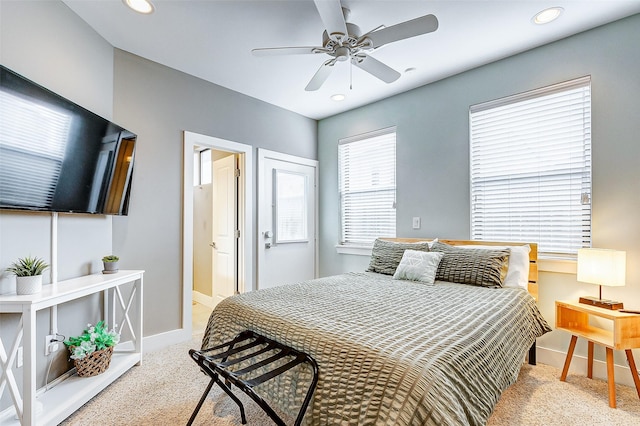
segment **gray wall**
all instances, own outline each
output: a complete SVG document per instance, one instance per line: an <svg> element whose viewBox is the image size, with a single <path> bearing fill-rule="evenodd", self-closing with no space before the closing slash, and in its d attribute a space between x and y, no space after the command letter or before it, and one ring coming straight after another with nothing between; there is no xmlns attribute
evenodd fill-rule
<svg viewBox="0 0 640 426"><path fill-rule="evenodd" d="M32 80L106 118L112 118L113 96L113 48L60 2L36 1L23 2L1 1L0 6L0 63ZM100 216L59 214L58 223L58 279L62 280L101 271L101 256L112 252L112 222L110 217ZM22 213L2 211L0 215L0 271L19 257L30 255L39 256L51 262L51 215L44 213ZM59 331L68 335L79 333L88 322L95 323L101 316L97 307L100 299L93 297L59 306ZM36 340L37 353L37 386L43 386L47 362L44 353L44 340ZM3 339L12 338L17 324L17 316L4 314L0 318L0 332ZM56 353L50 379L67 369L67 355L64 350ZM40 311L37 317L37 331L42 337L49 332L49 311ZM15 278L0 273L0 293L15 291ZM11 403L6 391L0 404L0 410ZM44 275L44 283L50 282L47 270ZM19 374L15 377L21 384L23 375Z"/></svg>
<svg viewBox="0 0 640 426"><path fill-rule="evenodd" d="M312 159L317 159L316 121L298 115L122 51L115 50L114 107L116 122L138 134L136 158L129 217L113 217L113 250L121 257L122 267L145 269L144 325L146 336L181 328L182 284L182 186L183 130ZM254 210L253 221L256 230L256 219Z"/></svg>
<svg viewBox="0 0 640 426"><path fill-rule="evenodd" d="M0 5L0 62L7 67L96 113L108 119L112 119L113 97L113 48L66 7L62 3L45 1L13 2L2 1ZM59 220L59 251L58 276L60 280L99 271L101 267L100 258L111 251L111 217L61 214ZM4 268L17 257L32 254L50 260L50 215L45 213L32 214L5 212L0 212L0 268ZM14 288L14 278L2 275L0 279L0 294Z"/></svg>
<svg viewBox="0 0 640 426"><path fill-rule="evenodd" d="M264 148L320 160L321 275L366 268L367 258L335 254L337 235L337 139L395 124L398 128L398 236L469 237L468 165L468 105L588 74L593 77L593 236L594 246L618 248L628 252L627 287L605 290L607 297L623 299L629 305L640 306L638 261L640 257L639 223L632 212L640 210L637 136L640 130L636 112L640 102L640 82L636 72L640 67L640 16L634 17L510 58L320 122L316 136L316 122L113 48L60 2L42 1L19 2L1 1L0 6L0 63L139 134L130 216L112 218L101 216L61 215L59 227L59 280L100 271L100 256L113 251L122 257L122 268L145 268L145 336L181 328L181 222L182 130L187 130ZM1 213L0 218L0 269L19 256L34 254L50 259L50 217L44 214ZM575 283L575 275L541 273L541 311L553 323L553 300L596 291L594 287ZM92 300L61 307L60 329L82 328L86 317L95 322L97 303ZM541 344L557 350L566 350L566 336L555 333L540 340ZM410 217L421 216L423 225L419 232L411 230ZM11 328L14 318L0 317L2 334ZM48 327L48 316L38 316L38 328L42 335ZM14 278L1 277L0 292L12 287Z"/></svg>
<svg viewBox="0 0 640 426"><path fill-rule="evenodd" d="M324 276L351 270L364 270L368 264L368 257L336 254L335 245L339 238L337 178L337 139L393 125L397 126L397 235L405 237L430 237L468 239L470 232L468 109L471 105L586 75L592 75L593 220L593 246L627 250L627 286L619 288L604 288L604 297L622 300L629 306L640 307L640 221L636 218L640 207L640 168L637 163L640 156L638 111L640 107L640 14L419 88L414 90L319 122L320 202L320 274ZM597 294L597 286L577 283L575 275L541 272L540 277L540 308L552 326L555 322L554 299L577 299L578 295ZM552 351L565 352L568 345L568 336L562 332L552 332L538 342ZM422 217L422 228L416 231L411 228L412 216ZM576 354L586 354L585 344L579 343ZM617 363L626 365L618 353ZM596 352L596 356L602 359L603 353Z"/></svg>
<svg viewBox="0 0 640 426"><path fill-rule="evenodd" d="M138 134L138 142L129 217L59 215L59 280L100 272L101 257L112 252L121 256L121 269L145 269L144 316L145 337L181 328L182 290L181 270L182 222L182 131L186 130L314 159L317 152L317 125L315 121L114 49L60 1L0 1L0 62L11 69ZM0 269L4 269L17 257L32 254L50 260L51 217L46 214L0 212ZM63 305L59 311L59 331L68 335L79 333L88 321L94 323L101 317L99 300L95 298ZM0 315L0 331L4 339L13 332L18 319L11 315ZM43 341L38 343L38 387L43 385L46 366ZM66 369L66 353L62 350L56 357L50 380ZM38 334L45 335L49 328L49 312L42 312L38 317ZM15 291L14 277L0 276L0 293ZM0 410L10 403L6 392L0 404Z"/></svg>

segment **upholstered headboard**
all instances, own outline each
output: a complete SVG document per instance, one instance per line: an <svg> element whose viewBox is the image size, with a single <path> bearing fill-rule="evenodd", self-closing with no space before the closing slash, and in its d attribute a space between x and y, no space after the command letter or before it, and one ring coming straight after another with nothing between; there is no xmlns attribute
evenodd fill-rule
<svg viewBox="0 0 640 426"><path fill-rule="evenodd" d="M529 268L529 277L528 292L534 297L537 302L538 298L538 267L537 263L538 259L538 254L537 243L517 242L476 241L466 240L451 240L438 238L438 241L451 245L489 245L504 246L529 245L531 249L529 253L529 259L530 263ZM422 238L383 238L384 240L400 242L409 242L413 243L418 242L431 241L434 239Z"/></svg>

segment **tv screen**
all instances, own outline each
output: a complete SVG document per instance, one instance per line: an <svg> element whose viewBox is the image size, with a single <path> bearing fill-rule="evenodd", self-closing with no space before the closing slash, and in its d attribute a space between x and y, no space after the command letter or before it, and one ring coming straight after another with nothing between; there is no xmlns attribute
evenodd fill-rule
<svg viewBox="0 0 640 426"><path fill-rule="evenodd" d="M0 209L67 212L118 215L126 215L128 210L134 159L136 135L0 65Z"/></svg>

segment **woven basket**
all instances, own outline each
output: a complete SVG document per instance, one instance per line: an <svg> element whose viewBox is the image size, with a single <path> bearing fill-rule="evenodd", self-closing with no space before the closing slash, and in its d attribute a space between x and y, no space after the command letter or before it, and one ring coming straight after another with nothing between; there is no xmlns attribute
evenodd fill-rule
<svg viewBox="0 0 640 426"><path fill-rule="evenodd" d="M89 377L98 375L106 371L109 366L114 347L112 346L102 350L96 351L82 359L74 359L74 363L78 376L83 377ZM69 348L73 353L73 346Z"/></svg>

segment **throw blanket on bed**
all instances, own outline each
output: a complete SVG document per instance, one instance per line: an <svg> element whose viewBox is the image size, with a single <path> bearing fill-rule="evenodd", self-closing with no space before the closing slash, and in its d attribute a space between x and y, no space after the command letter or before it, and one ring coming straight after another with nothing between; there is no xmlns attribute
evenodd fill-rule
<svg viewBox="0 0 640 426"><path fill-rule="evenodd" d="M233 296L220 303L211 315L203 340L203 349L232 338L243 330L248 329L310 354L319 364L319 383L304 421L314 425L363 425L370 424L393 425L482 425L486 423L503 390L515 382L525 355L535 339L551 329L539 312L532 297L522 289L509 288L493 289L441 282L430 285L393 279L389 276L373 273L350 273ZM308 385L310 373L303 369L261 384L256 390L294 418Z"/></svg>

